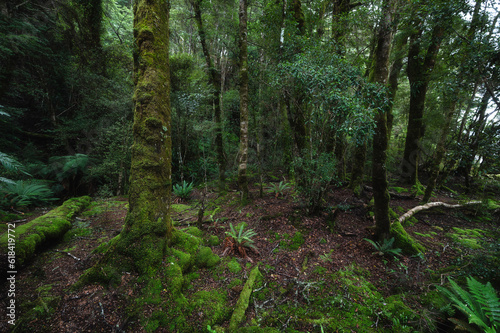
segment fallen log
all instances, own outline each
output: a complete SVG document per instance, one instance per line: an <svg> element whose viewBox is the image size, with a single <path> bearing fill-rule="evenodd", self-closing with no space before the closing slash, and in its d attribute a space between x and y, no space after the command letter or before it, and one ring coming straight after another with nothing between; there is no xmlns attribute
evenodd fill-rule
<svg viewBox="0 0 500 333"><path fill-rule="evenodd" d="M401 224L402 223L411 217L418 212L436 207L454 208L483 203L480 201L470 201L463 204L449 204L442 202L431 202L424 205L418 206L415 207L410 210L401 216L400 216L398 220Z"/></svg>
<svg viewBox="0 0 500 333"><path fill-rule="evenodd" d="M91 197L87 197L73 198L65 201L62 205L39 217L25 224L13 227L11 232L3 234L0 238L0 246L2 253L12 252L12 256L16 263L8 266L18 268L35 255L37 249L54 241L63 237L64 235L71 227L72 222L75 216L89 205L91 201ZM16 270L13 268L9 270Z"/></svg>
<svg viewBox="0 0 500 333"><path fill-rule="evenodd" d="M252 270L241 292L238 300L230 320L229 328L229 332L236 332L240 324L243 320L246 310L249 304L249 300L252 292L255 281L259 273L258 264Z"/></svg>

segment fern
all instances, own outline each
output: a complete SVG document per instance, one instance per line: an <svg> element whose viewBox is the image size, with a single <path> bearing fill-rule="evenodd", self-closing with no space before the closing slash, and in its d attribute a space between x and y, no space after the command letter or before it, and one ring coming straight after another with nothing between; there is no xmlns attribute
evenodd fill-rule
<svg viewBox="0 0 500 333"><path fill-rule="evenodd" d="M370 243L377 251L372 254L378 254L382 256L385 255L390 255L394 256L397 255L401 255L402 250L399 248L393 248L394 238L393 236L392 238L388 239L384 239L383 243L381 245L379 242L375 242L372 240L365 238L363 239L366 241Z"/></svg>
<svg viewBox="0 0 500 333"><path fill-rule="evenodd" d="M243 231L245 226L242 222L238 231L238 233L235 229L231 223L230 224L230 231L226 232L226 233L229 237L233 238L237 246L242 246L254 249L256 249L254 245L253 246L254 241L251 238L258 234L252 229L250 229Z"/></svg>
<svg viewBox="0 0 500 333"><path fill-rule="evenodd" d="M15 181L17 182L3 184L0 188L0 192L2 195L4 204L8 204L9 206L18 207L34 206L47 203L58 199L53 198L53 194L47 185L34 183L27 181Z"/></svg>
<svg viewBox="0 0 500 333"><path fill-rule="evenodd" d="M467 284L469 291L462 289L456 282L449 278L451 290L443 287L437 287L453 304L453 305L467 316L469 324L475 325L487 333L494 333L500 331L500 301L495 290L490 283L483 284L471 277L467 277ZM452 321L471 332L475 331L468 325L464 325L456 319Z"/></svg>
<svg viewBox="0 0 500 333"><path fill-rule="evenodd" d="M18 172L23 173L27 175L30 175L24 170L24 166L14 158L11 156L2 152L0 152L0 164L6 171L13 172ZM0 182L11 183L14 181L4 177L0 177Z"/></svg>
<svg viewBox="0 0 500 333"><path fill-rule="evenodd" d="M175 195L183 199L188 199L190 196L193 189L194 185L191 181L191 183L187 183L186 181L183 181L182 185L178 184L174 185L173 187L173 191Z"/></svg>

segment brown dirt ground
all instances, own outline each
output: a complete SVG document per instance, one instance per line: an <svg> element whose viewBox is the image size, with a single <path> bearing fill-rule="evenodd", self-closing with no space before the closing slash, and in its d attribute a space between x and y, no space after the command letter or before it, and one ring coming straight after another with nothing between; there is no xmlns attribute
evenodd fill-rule
<svg viewBox="0 0 500 333"><path fill-rule="evenodd" d="M461 209L459 215L449 210L432 210L417 214L418 223L405 229L410 232L428 233L435 230L434 225L444 229L434 239L416 236L427 248L425 263L414 257L403 256L400 260L407 268L406 273L393 261L384 262L380 256L373 254L374 248L362 238L371 238L374 220L368 216L368 199L372 194L367 190L364 199L357 199L347 188L333 188L328 194L327 200L329 208L314 216L307 216L288 190L282 197L267 193L260 199L256 188L251 192L252 202L244 207L237 206L237 192L229 193L221 207L212 220L207 217L203 229L207 234L216 235L223 241L230 222L234 225L243 221L258 234L253 238L259 253L248 253L252 261L261 263L261 270L266 277L286 286L289 281L322 279L313 269L319 264L331 271L336 271L354 262L370 272L370 280L384 296L402 291L418 293L436 283L430 277L429 270L436 271L447 266L461 253L444 234L455 226L462 228L479 228L498 232L498 213L495 217L497 223L480 224L473 219L476 213L473 208ZM90 285L75 293L67 292L68 288L76 282L85 269L91 266L98 258L90 252L102 242L115 236L120 232L126 212L124 198L124 204L110 209L100 214L80 220L89 224L92 234L54 245L41 251L16 277L17 319L35 306L45 307L51 314L32 316L21 331L48 332L142 332L142 327L128 319L125 298L132 295L137 288L127 282L134 280L132 274L123 274L121 286L113 290L97 285ZM215 281L209 272L200 269L200 278L194 281L194 290L208 290L223 287L231 276ZM304 236L305 242L297 251L288 250L279 246L284 234L292 236L299 230ZM417 199L402 195L391 200L391 208L402 207L405 211L420 204ZM196 213L173 213L173 221L180 221L183 226L196 221ZM2 297L0 301L0 332L7 332L11 328L5 321L6 298ZM236 303L240 289L229 290L229 301ZM454 202L446 193L439 193L435 200ZM222 244L211 248L215 254L222 255L224 249ZM41 287L49 284L52 286L49 299ZM211 193L206 196L208 202L217 200L217 193ZM7 286L4 282L0 287L0 295L6 295ZM251 304L247 313L248 319L256 314ZM202 196L198 191L192 195L191 204ZM203 313L191 315L194 322L203 317ZM331 258L327 263L319 257L329 253ZM335 226L328 226L328 220L335 218ZM274 267L274 271L266 271L265 264ZM243 263L249 259L239 258Z"/></svg>

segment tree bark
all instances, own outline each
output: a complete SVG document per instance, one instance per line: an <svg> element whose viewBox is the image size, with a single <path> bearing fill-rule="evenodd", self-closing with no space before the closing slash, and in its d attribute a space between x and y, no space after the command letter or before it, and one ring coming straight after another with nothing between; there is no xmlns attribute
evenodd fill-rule
<svg viewBox="0 0 500 333"><path fill-rule="evenodd" d="M125 219L125 225L117 240L105 256L105 262L111 265L136 271L140 274L150 275L159 268L173 233L173 228L170 214L171 192L171 125L169 59L168 55L169 45L169 3L161 0L139 0L134 3L134 36L136 47L134 58L134 118L133 133L134 141L131 151L131 168L129 198L129 210Z"/></svg>
<svg viewBox="0 0 500 333"><path fill-rule="evenodd" d="M455 98L449 94L445 93L443 97L444 100L443 105L443 111L445 115L445 121L441 135L437 145L433 160L433 164L430 178L429 179L425 191L424 196L422 201L426 204L429 200L435 187L437 179L440 173L444 166L443 162L446 151L446 142L449 132L451 121L455 112L457 102Z"/></svg>
<svg viewBox="0 0 500 333"><path fill-rule="evenodd" d="M248 65L247 42L247 4L246 0L239 0L239 35L240 57L240 141L239 154L238 177L238 183L241 194L241 199L244 204L248 199L248 184L247 173L248 151L248 121L249 117L248 104L249 95L248 86Z"/></svg>
<svg viewBox="0 0 500 333"><path fill-rule="evenodd" d="M390 233L389 203L390 199L386 171L386 165L388 141L387 115L390 109L390 105L383 105L383 101L380 101L382 107L376 109L375 114L376 129L373 140L373 152L372 175L374 194L374 210L376 223L375 230L375 235L376 239L381 240L389 237ZM370 81L385 85L387 84L389 69L389 59L393 34L391 27L396 6L396 0L384 0L382 10L382 16L380 22L376 46L373 71L370 76Z"/></svg>
<svg viewBox="0 0 500 333"><path fill-rule="evenodd" d="M410 108L405 147L401 169L401 177L403 181L414 186L418 183L418 167L420 156L420 143L424 133L425 127L423 122L425 101L427 91L430 80L430 74L434 68L438 53L444 33L444 25L437 23L432 30L431 42L426 51L424 61L420 60L422 56L421 38L423 33L421 29L413 33L410 37L410 44L408 58L407 74L410 82ZM416 19L414 23L415 28L422 25L421 19Z"/></svg>

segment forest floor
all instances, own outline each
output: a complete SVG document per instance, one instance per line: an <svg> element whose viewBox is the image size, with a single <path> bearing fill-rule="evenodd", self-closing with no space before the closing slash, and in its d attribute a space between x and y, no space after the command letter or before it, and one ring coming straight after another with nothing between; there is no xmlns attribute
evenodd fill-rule
<svg viewBox="0 0 500 333"><path fill-rule="evenodd" d="M413 332L433 330L449 332L453 326L438 309L436 286L447 282L447 276L460 280L472 274L499 287L500 271L498 256L500 252L499 209L487 211L477 205L456 209L434 209L416 213L414 223L404 228L427 249L424 256L381 256L365 238L371 238L374 222L370 214L370 191L366 189L362 199L355 197L350 189L339 187L328 190L325 208L318 215L309 216L289 189L282 195L266 192L261 199L257 189L252 189L250 203L240 207L237 192L230 192L220 198L216 192L205 194L206 205L202 230L205 238L216 235L218 240L210 249L222 258L218 268L200 269L185 292L225 290L224 297L230 308L235 304L252 267L258 263L262 277L246 312L246 324L273 327L280 331L295 332L355 332L376 331ZM126 295L132 295L136 286L126 283L134 280L133 274L124 273L120 287L110 288L99 285L90 285L74 293L68 290L99 257L91 252L100 244L120 233L128 205L126 199L95 200L73 223L73 227L60 242L44 249L16 275L17 332L142 332L147 325L129 316L130 305ZM248 251L248 259L233 253L224 255L224 240L230 224L237 225L242 222L257 233L253 238L257 251ZM172 217L179 229L195 226L202 193L197 189L190 200L173 205ZM396 188L401 193L391 199L391 208L399 215L420 204L419 199ZM193 331L208 331L202 305L198 310L186 315L192 323ZM0 303L0 332L6 332L12 329L5 319L6 299L2 296ZM459 202L453 192L439 192L431 201ZM8 287L5 282L0 287L0 295L6 295ZM227 315L216 324L227 328ZM390 301L396 309L380 309ZM350 289L348 280L361 290ZM172 332L167 328L159 327L158 332ZM371 298L382 300L376 305ZM332 312L334 307L345 312ZM154 325L147 330L154 331Z"/></svg>

